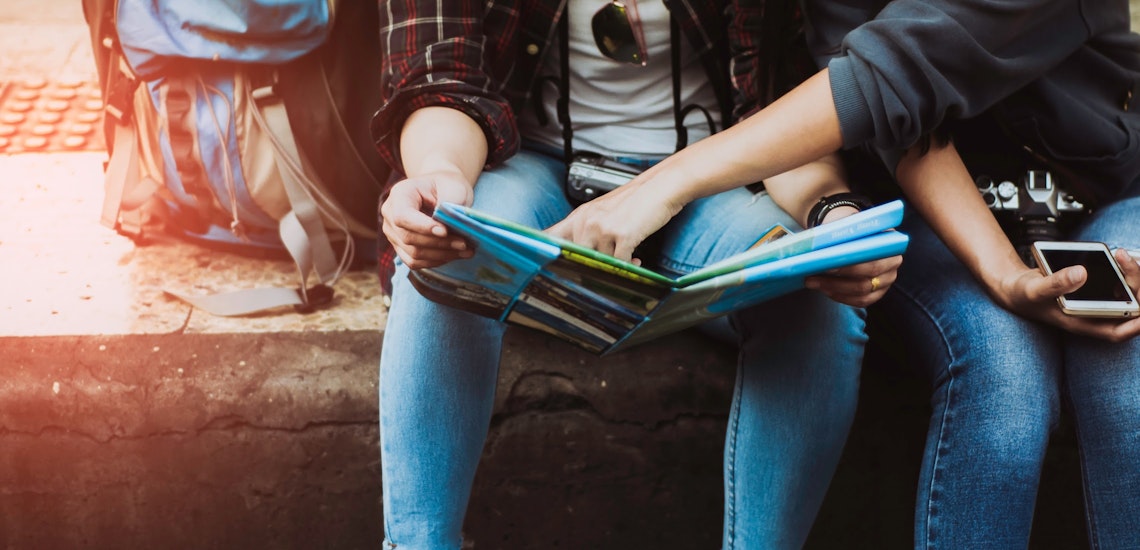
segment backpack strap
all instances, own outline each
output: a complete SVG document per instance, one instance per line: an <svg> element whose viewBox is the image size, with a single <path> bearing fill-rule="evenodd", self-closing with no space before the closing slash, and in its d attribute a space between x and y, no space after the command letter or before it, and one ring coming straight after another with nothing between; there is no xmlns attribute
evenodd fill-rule
<svg viewBox="0 0 1140 550"><path fill-rule="evenodd" d="M276 287L248 289L197 296L185 295L170 291L166 291L198 308L218 316L236 316L289 305L302 312L309 311L331 300L333 284L341 277L351 263L354 255L353 225L306 165L295 141L285 104L269 85L256 88L249 84L247 75L239 74L237 86L245 97L247 107L255 122L269 139L291 208L279 221L279 234L297 269L301 285L295 289ZM334 226L342 238L343 250L338 256L333 248L326 224ZM309 287L309 275L316 273L319 283Z"/></svg>
<svg viewBox="0 0 1140 550"><path fill-rule="evenodd" d="M104 107L105 118L113 124L113 137L104 180L104 199L100 221L105 226L137 240L141 239L144 220L140 207L150 199L158 189L160 184L151 178L142 178L140 158L140 134L134 104L136 93L141 84L126 65L124 58L114 51L107 70L115 72L108 76L109 88Z"/></svg>
<svg viewBox="0 0 1140 550"><path fill-rule="evenodd" d="M275 159L292 211L282 219L281 235L283 243L296 261L299 257L292 251L303 249L311 251L312 266L321 282L329 282L338 279L343 269L333 250L318 203L321 191L306 172L300 153L297 147L284 103L273 91L271 85L255 88L245 86L250 109L255 122L261 126L273 145ZM351 237L342 219L338 219L337 213L324 209L332 220L344 233L345 240L351 243ZM302 232L285 231L284 224L293 219ZM302 271L302 285L306 282L309 271ZM347 247L346 253L351 254L351 247Z"/></svg>

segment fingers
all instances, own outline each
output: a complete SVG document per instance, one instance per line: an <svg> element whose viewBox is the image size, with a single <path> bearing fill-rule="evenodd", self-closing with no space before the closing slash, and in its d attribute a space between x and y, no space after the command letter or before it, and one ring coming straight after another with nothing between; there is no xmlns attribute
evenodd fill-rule
<svg viewBox="0 0 1140 550"><path fill-rule="evenodd" d="M435 267L453 260L472 257L474 252L465 240L454 237L448 237L442 238L405 231L401 228L393 226L385 222L384 231L400 259L412 269Z"/></svg>
<svg viewBox="0 0 1140 550"><path fill-rule="evenodd" d="M385 236L392 245L398 257L412 269L434 267L455 259L470 257L473 253L465 240L450 234L445 226L431 217L431 213L444 197L450 198L447 202L469 201L469 189L461 182L457 183L441 177L426 177L401 181L393 187L380 210L383 221L382 230Z"/></svg>
<svg viewBox="0 0 1140 550"><path fill-rule="evenodd" d="M1076 317L1064 314L1058 309L1053 312L1051 323L1069 332L1103 340L1114 343L1119 343L1140 336L1140 318L1136 318L1122 322L1117 319L1100 319Z"/></svg>
<svg viewBox="0 0 1140 550"><path fill-rule="evenodd" d="M866 307L876 302L884 296L896 278L892 274L888 276L857 279L846 278L823 275L810 277L805 282L805 287L819 291L834 301L857 307Z"/></svg>
<svg viewBox="0 0 1140 550"><path fill-rule="evenodd" d="M546 232L552 235L618 258L625 261L633 261L633 254L642 239L625 224L623 219L598 208L592 208L589 204L578 207L567 218L548 228Z"/></svg>
<svg viewBox="0 0 1140 550"><path fill-rule="evenodd" d="M430 217L436 205L436 194L431 182L426 180L404 180L393 186L380 209L381 216L385 221L386 226L390 222L407 231L426 234L434 233L438 236L446 236L446 228L440 223Z"/></svg>
<svg viewBox="0 0 1140 550"><path fill-rule="evenodd" d="M1031 281L1027 288L1027 293L1031 299L1039 300L1048 298L1053 299L1075 291L1085 284L1087 277L1087 271L1084 266L1076 265L1062 269L1048 276L1044 276L1036 281Z"/></svg>
<svg viewBox="0 0 1140 550"><path fill-rule="evenodd" d="M821 275L810 277L805 280L805 287L819 291L835 301L856 307L867 307L882 298L897 279L897 270L903 261L901 255L840 268Z"/></svg>
<svg viewBox="0 0 1140 550"><path fill-rule="evenodd" d="M872 261L851 265L829 271L828 275L839 277L854 279L870 279L876 276L882 277L885 273L895 273L902 263L902 256L899 255Z"/></svg>
<svg viewBox="0 0 1140 550"><path fill-rule="evenodd" d="M1129 286L1133 289L1134 293L1140 292L1140 264L1137 259L1132 257L1126 249L1115 249L1114 256L1122 271Z"/></svg>

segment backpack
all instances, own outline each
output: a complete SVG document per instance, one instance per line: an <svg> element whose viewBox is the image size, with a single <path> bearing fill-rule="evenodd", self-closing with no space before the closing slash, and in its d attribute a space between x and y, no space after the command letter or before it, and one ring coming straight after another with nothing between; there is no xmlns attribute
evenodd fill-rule
<svg viewBox="0 0 1140 550"><path fill-rule="evenodd" d="M299 288L258 288L205 296L190 296L166 291L200 308L217 315L241 315L289 304L305 312L331 301L333 283L359 259L358 250L374 254L377 235L376 206L389 171L376 151L367 126L379 103L378 3L328 0L83 0L104 98L104 132L108 146L102 223L144 244L157 235L173 234L220 250L261 255L287 252L298 268Z"/></svg>

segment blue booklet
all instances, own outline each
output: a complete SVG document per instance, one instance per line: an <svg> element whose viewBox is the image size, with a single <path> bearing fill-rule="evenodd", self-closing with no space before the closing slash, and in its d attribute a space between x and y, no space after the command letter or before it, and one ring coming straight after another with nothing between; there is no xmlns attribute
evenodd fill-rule
<svg viewBox="0 0 1140 550"><path fill-rule="evenodd" d="M475 256L438 267L411 271L410 281L427 299L505 322L547 332L594 353L607 355L802 288L805 277L836 268L901 254L906 250L908 236L893 230L903 219L902 201L893 201L818 227L793 233L781 226L773 226L751 249L676 279L553 236L455 204L440 204L433 217L474 244Z"/></svg>

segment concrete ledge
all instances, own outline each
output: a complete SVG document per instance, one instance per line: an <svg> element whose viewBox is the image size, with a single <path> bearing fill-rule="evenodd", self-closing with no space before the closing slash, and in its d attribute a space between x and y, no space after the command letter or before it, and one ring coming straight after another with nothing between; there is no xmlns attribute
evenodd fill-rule
<svg viewBox="0 0 1140 550"><path fill-rule="evenodd" d="M35 337L0 339L5 359L0 368L0 548L375 548L382 536L375 387L380 335L372 331ZM545 337L515 330L508 334L494 416L465 529L478 548L645 548L686 549L719 547L721 507L720 454L731 391L731 355L691 332L667 341L636 361L622 355L602 361ZM921 381L876 367L865 374L862 400L853 434L807 548L908 548L914 489L927 412L921 401ZM1071 432L1063 431L1049 453L1032 548L1084 548L1079 480Z"/></svg>
<svg viewBox="0 0 1140 550"><path fill-rule="evenodd" d="M90 336L0 339L5 358L0 374L0 548L365 548L380 540L375 384L376 332Z"/></svg>
<svg viewBox="0 0 1140 550"><path fill-rule="evenodd" d="M293 285L291 263L219 254L177 241L139 247L97 224L101 190L99 154L0 156L0 173L15 174L0 202L0 264L6 267L0 317L0 548L376 548L382 536L376 381L384 312L371 271L354 272L338 285L335 307L307 316L287 310L249 318L214 318L164 295L161 289L223 290L259 284ZM603 360L531 331L508 331L492 423L465 529L478 548L641 548L718 548L721 522L721 448L733 384L733 353L692 332L638 350ZM927 418L924 383L898 369L906 351L877 346L868 355L856 427L808 547L909 548L914 489ZM1075 446L1070 431L1062 431L1049 455L1033 546L1084 548Z"/></svg>

